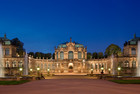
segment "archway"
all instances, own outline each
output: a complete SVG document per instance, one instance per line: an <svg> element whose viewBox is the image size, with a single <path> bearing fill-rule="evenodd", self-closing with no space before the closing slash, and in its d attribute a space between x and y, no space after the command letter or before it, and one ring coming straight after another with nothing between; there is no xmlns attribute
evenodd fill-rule
<svg viewBox="0 0 140 94"><path fill-rule="evenodd" d="M73 71L73 63L69 63L68 66L68 72L72 73Z"/></svg>

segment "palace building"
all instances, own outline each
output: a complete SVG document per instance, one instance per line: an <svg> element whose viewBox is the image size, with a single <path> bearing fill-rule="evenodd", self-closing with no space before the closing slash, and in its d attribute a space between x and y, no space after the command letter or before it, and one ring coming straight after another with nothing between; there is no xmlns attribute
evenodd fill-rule
<svg viewBox="0 0 140 94"><path fill-rule="evenodd" d="M3 57L1 61L2 63L3 61L3 65L1 65L5 67L5 74L8 75L13 75L18 73L18 69L19 67L23 67L24 63L24 58L23 57L19 57L16 51L17 47L11 44L11 40L10 40L6 37L6 33L4 36L5 37L0 37L0 47L2 48L1 52L2 50L2 55Z"/></svg>
<svg viewBox="0 0 140 94"><path fill-rule="evenodd" d="M137 56L138 45L138 41L140 41L140 38L136 37L136 35L134 35L134 38L124 43L123 54L120 56L112 56L107 58L97 59L87 59L87 47L79 43L74 42L73 43L71 38L70 37L70 42L63 43L55 47L55 59L43 59L39 57L35 58L32 57L34 56L29 56L29 59L28 66L30 70L31 68L33 73L37 73L37 68L40 68L40 72L45 75L46 74L49 72L49 73L54 74L70 74L74 73L79 74L85 73L83 74L90 74L92 71L94 75L95 74L101 74L102 71L104 71L104 74L114 73L116 74L118 70L117 71L118 66L122 68L121 73L124 74L135 74L136 68L138 67ZM16 52L16 47L11 44L10 40L6 38L6 34L4 37L5 38L0 38L0 41L2 45L3 51L4 66L6 70L7 70L5 74L15 74L19 72L18 69L19 68L24 66L24 57L18 57L17 53Z"/></svg>

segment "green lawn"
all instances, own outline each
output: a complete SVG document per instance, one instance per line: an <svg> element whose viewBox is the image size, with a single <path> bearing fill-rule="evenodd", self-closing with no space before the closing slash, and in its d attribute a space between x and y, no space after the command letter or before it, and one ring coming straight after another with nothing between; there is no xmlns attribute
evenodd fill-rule
<svg viewBox="0 0 140 94"><path fill-rule="evenodd" d="M20 81L0 81L0 85L17 85L22 84L30 81L26 80L22 80Z"/></svg>
<svg viewBox="0 0 140 94"><path fill-rule="evenodd" d="M140 84L140 80L110 80L110 81L121 84Z"/></svg>

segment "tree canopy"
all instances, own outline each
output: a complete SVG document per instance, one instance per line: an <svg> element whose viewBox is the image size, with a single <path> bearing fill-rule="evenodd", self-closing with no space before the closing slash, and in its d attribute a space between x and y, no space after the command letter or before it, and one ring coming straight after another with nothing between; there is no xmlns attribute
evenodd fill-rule
<svg viewBox="0 0 140 94"><path fill-rule="evenodd" d="M53 60L55 56L54 55L56 54L52 53L54 54L48 53L37 52L33 53L35 52L29 52L31 53L27 53L35 58L43 58L48 59L46 58L50 59L53 58Z"/></svg>
<svg viewBox="0 0 140 94"><path fill-rule="evenodd" d="M121 53L121 49L118 45L112 44L110 45L106 48L105 55L107 56L111 56L112 54L116 56L119 56Z"/></svg>
<svg viewBox="0 0 140 94"><path fill-rule="evenodd" d="M23 56L23 54L25 51L24 47L23 49L24 43L19 40L18 38L15 38L11 40L11 44L17 47L17 53L21 56Z"/></svg>

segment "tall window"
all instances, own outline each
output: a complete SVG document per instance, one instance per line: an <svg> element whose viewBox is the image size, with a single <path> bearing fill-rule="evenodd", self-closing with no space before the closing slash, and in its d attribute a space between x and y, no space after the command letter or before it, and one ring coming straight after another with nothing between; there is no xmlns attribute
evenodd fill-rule
<svg viewBox="0 0 140 94"><path fill-rule="evenodd" d="M136 55L136 49L134 48L131 49L131 54L134 55Z"/></svg>
<svg viewBox="0 0 140 94"><path fill-rule="evenodd" d="M45 62L45 69L47 69L47 64Z"/></svg>
<svg viewBox="0 0 140 94"><path fill-rule="evenodd" d="M73 59L73 51L69 51L68 55L68 59Z"/></svg>
<svg viewBox="0 0 140 94"><path fill-rule="evenodd" d="M135 68L136 66L136 61L132 61L132 67Z"/></svg>
<svg viewBox="0 0 140 94"><path fill-rule="evenodd" d="M58 58L58 51L57 53L57 60Z"/></svg>
<svg viewBox="0 0 140 94"><path fill-rule="evenodd" d="M9 63L10 62L6 61L6 67L10 67Z"/></svg>
<svg viewBox="0 0 140 94"><path fill-rule="evenodd" d="M10 50L11 49L7 48L5 50L5 55L9 55L10 54Z"/></svg>
<svg viewBox="0 0 140 94"><path fill-rule="evenodd" d="M98 67L98 64L95 64L95 68L97 71Z"/></svg>
<svg viewBox="0 0 140 94"><path fill-rule="evenodd" d="M83 59L85 59L85 52L83 52Z"/></svg>
<svg viewBox="0 0 140 94"><path fill-rule="evenodd" d="M100 63L99 66L99 71L101 69L102 65Z"/></svg>
<svg viewBox="0 0 140 94"><path fill-rule="evenodd" d="M60 53L60 59L63 60L64 58L64 52L62 50Z"/></svg>
<svg viewBox="0 0 140 94"><path fill-rule="evenodd" d="M12 62L12 66L15 67L16 67L16 62L14 62L16 61Z"/></svg>
<svg viewBox="0 0 140 94"><path fill-rule="evenodd" d="M81 52L78 52L78 59L81 59L82 57L82 56Z"/></svg>

